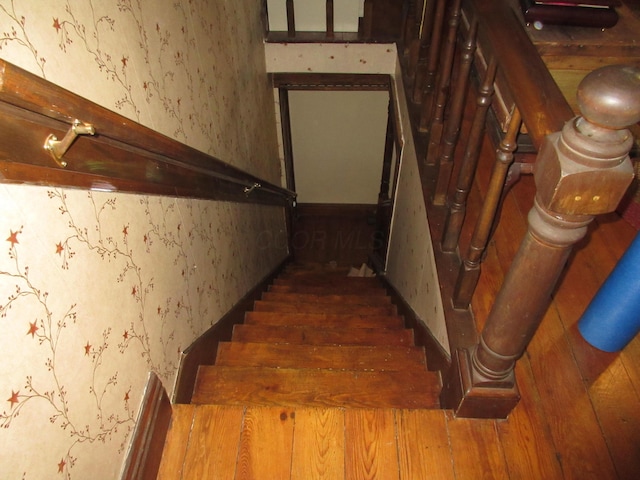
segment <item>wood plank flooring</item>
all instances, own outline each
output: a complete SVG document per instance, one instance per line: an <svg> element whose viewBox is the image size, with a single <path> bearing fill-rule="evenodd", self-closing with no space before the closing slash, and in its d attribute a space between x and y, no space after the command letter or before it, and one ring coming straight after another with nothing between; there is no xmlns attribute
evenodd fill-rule
<svg viewBox="0 0 640 480"><path fill-rule="evenodd" d="M158 479L261 479L270 480L297 479L358 480L381 479L390 480L455 479L452 454L459 456L461 464L469 461L466 435L472 420L455 421L456 427L449 432L450 419L444 410L367 409L258 407L233 407L213 405L181 405L176 408L170 434L184 440L183 448L164 456ZM493 458L495 476L483 478L503 478L505 466L499 455ZM499 442L483 444L483 452L499 449ZM474 465L470 470L484 474L482 465Z"/></svg>

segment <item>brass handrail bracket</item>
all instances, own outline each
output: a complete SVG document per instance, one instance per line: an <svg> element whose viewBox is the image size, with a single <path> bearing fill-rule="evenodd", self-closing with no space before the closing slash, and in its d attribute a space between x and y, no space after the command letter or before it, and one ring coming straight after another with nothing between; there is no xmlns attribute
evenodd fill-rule
<svg viewBox="0 0 640 480"><path fill-rule="evenodd" d="M54 134L50 134L45 141L44 148L48 151L59 166L63 168L67 167L67 162L61 159L70 147L78 135L95 135L95 130L93 125L84 123L76 119L62 140L58 140Z"/></svg>
<svg viewBox="0 0 640 480"><path fill-rule="evenodd" d="M262 186L260 183L255 182L252 186L243 188L243 191L248 198L249 196L254 190L262 188Z"/></svg>

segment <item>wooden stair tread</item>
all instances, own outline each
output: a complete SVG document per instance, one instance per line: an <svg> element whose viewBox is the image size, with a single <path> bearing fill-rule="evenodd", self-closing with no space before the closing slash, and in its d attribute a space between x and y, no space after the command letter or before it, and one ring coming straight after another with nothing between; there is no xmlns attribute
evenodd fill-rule
<svg viewBox="0 0 640 480"><path fill-rule="evenodd" d="M386 306L391 305L391 297L384 295L337 294L332 293L314 294L300 293L294 292L290 293L264 292L262 295L262 301L278 302L301 303L343 304L371 306Z"/></svg>
<svg viewBox="0 0 640 480"><path fill-rule="evenodd" d="M220 342L215 364L219 366L248 366L282 368L313 368L359 370L372 370L387 371L410 370L421 371L426 369L426 357L424 348L420 347L376 346L276 344L264 343L245 343L235 342Z"/></svg>
<svg viewBox="0 0 640 480"><path fill-rule="evenodd" d="M263 311L293 313L324 313L347 314L374 315L396 315L397 309L395 305L379 306L354 305L346 304L317 304L304 302L300 303L274 302L270 301L258 300L254 302L254 311Z"/></svg>
<svg viewBox="0 0 640 480"><path fill-rule="evenodd" d="M414 333L412 329L389 328L367 328L327 327L271 325L261 324L240 324L234 326L232 341L247 342L265 342L299 344L328 345L414 345Z"/></svg>
<svg viewBox="0 0 640 480"><path fill-rule="evenodd" d="M191 404L176 404L172 406L171 419L165 442L157 479L166 479L181 478L184 459L188 448L196 406Z"/></svg>
<svg viewBox="0 0 640 480"><path fill-rule="evenodd" d="M254 311L245 313L244 324L278 325L297 326L314 326L324 328L334 327L355 328L404 328L404 322L403 317L396 315L369 315L347 314L307 313L298 313Z"/></svg>
<svg viewBox="0 0 640 480"><path fill-rule="evenodd" d="M191 403L198 404L250 405L277 406L334 406L360 408L439 408L440 379L438 374L428 371L420 372L375 372L317 369L284 369L261 367L244 367L200 366Z"/></svg>
<svg viewBox="0 0 640 480"><path fill-rule="evenodd" d="M236 406L198 405L173 405L172 426L178 421L188 428L188 432L182 427L178 436L171 426L167 436L161 464L157 477L158 480L181 479L235 479L237 456L237 452L244 425L243 424L246 409ZM189 407L191 411L184 411L181 407ZM212 435L213 430L216 434Z"/></svg>

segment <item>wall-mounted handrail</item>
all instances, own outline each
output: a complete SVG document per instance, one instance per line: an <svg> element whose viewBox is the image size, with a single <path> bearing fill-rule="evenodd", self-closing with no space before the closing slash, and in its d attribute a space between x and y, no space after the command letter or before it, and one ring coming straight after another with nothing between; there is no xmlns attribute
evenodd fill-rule
<svg viewBox="0 0 640 480"><path fill-rule="evenodd" d="M10 182L172 195L244 202L254 202L286 205L293 201L295 193L268 182L220 160L163 135L70 92L0 59L0 174L5 182ZM63 153L65 166L57 164L43 144L50 135L62 138L67 136L77 118L95 129L95 135L73 137ZM244 187L250 188L256 184L262 185L247 196Z"/></svg>

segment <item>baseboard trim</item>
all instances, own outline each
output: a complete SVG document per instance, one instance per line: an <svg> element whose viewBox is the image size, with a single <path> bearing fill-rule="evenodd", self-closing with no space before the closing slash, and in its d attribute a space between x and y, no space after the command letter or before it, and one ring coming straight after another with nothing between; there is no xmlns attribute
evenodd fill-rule
<svg viewBox="0 0 640 480"><path fill-rule="evenodd" d="M132 437L121 477L122 480L151 480L156 479L167 433L171 419L172 410L168 395L156 373L150 372L145 390L141 407Z"/></svg>
<svg viewBox="0 0 640 480"><path fill-rule="evenodd" d="M446 372L451 364L451 357L444 349L436 339L423 321L418 316L412 308L394 287L388 281L384 275L380 277L398 310L398 313L404 317L406 327L414 329L415 341L416 345L425 347L428 369L432 371L437 371Z"/></svg>
<svg viewBox="0 0 640 480"><path fill-rule="evenodd" d="M289 256L283 262L260 282L249 292L224 316L182 352L172 402L190 404L199 365L212 365L215 361L219 342L230 341L234 325L243 323L245 313L253 309L253 303L260 298L262 294L277 275L283 270L285 265L291 261Z"/></svg>

